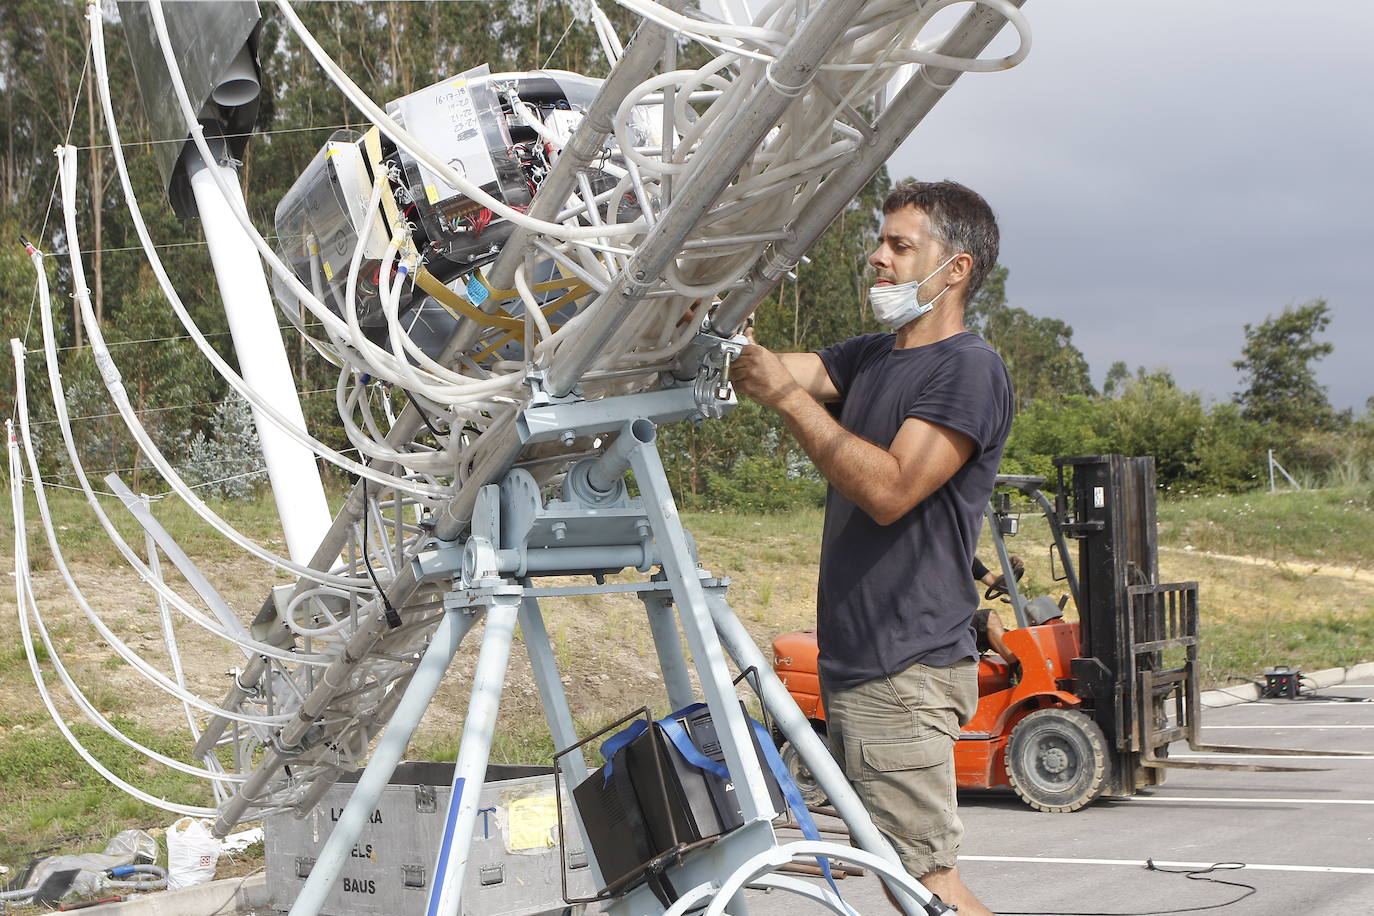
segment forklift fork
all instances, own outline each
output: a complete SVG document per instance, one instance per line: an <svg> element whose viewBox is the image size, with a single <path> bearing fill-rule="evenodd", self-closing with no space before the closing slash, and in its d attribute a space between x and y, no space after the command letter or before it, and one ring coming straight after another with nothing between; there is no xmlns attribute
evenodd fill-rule
<svg viewBox="0 0 1374 916"><path fill-rule="evenodd" d="M1127 625L1131 645L1127 656L1130 669L1127 683L1135 688L1136 728L1132 730L1132 751L1141 754L1140 762L1146 767L1159 768L1261 772L1312 772L1323 768L1209 761L1172 760L1167 757L1167 746L1175 740L1185 740L1193 751L1226 754L1257 754L1281 756L1349 756L1346 752L1208 744L1200 740L1201 714L1198 655L1198 606L1196 582L1128 586ZM1168 725L1166 711L1172 700L1174 724Z"/></svg>

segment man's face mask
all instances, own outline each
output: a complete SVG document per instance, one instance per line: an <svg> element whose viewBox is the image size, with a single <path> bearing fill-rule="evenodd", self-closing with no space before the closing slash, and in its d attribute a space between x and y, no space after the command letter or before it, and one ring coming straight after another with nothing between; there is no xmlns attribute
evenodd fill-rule
<svg viewBox="0 0 1374 916"><path fill-rule="evenodd" d="M902 284L871 287L869 291L869 303L878 322L890 330L895 330L930 311L938 300L950 287L945 288L928 302L922 304L919 299L919 290L922 285L941 271L959 255L957 251L923 279Z"/></svg>

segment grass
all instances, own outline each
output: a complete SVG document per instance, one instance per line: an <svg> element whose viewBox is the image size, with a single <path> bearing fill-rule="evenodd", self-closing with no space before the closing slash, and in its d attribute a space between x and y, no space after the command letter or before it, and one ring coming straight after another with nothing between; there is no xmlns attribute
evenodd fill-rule
<svg viewBox="0 0 1374 916"><path fill-rule="evenodd" d="M1259 557L1273 560L1369 568L1371 560L1370 542L1374 535L1374 486L1366 484L1332 489L1251 493L1237 496L1197 496L1160 502L1158 513L1160 544L1225 554Z"/></svg>
<svg viewBox="0 0 1374 916"><path fill-rule="evenodd" d="M84 846L99 851L109 837L123 829L167 823L172 816L115 790L47 723L35 726L12 725L0 746L0 861L22 866L34 849L57 844L63 853L78 851L65 845L63 838L93 833L100 839ZM90 725L74 725L73 732L95 757L119 777L134 783L151 795L193 805L210 805L210 791L199 779L146 762L141 754ZM168 756L188 760L191 742L178 736L155 732L117 716L113 721L126 735Z"/></svg>

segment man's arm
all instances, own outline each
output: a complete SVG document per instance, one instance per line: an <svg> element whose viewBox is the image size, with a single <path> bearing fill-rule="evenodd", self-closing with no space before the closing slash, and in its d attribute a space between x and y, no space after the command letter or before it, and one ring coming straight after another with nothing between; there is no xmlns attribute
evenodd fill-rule
<svg viewBox="0 0 1374 916"><path fill-rule="evenodd" d="M822 403L830 403L840 400L840 394L824 365L819 355L813 352L789 353L776 354L798 385L813 398Z"/></svg>
<svg viewBox="0 0 1374 916"><path fill-rule="evenodd" d="M780 414L796 439L828 481L881 525L894 523L946 482L973 454L975 442L960 432L916 418L906 419L889 447L884 449L845 430L797 379L792 369L779 356L756 344L750 344L733 364L732 379L743 393ZM808 354L820 365L819 356Z"/></svg>
<svg viewBox="0 0 1374 916"><path fill-rule="evenodd" d="M1017 665L1018 657L1007 646L1004 640L1005 627L996 611L991 611L988 616L987 627L988 642L997 653L1010 665Z"/></svg>

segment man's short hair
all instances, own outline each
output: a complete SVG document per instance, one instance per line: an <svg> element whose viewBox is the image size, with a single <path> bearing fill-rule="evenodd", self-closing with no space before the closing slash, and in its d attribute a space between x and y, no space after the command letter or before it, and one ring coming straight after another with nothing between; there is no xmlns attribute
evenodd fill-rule
<svg viewBox="0 0 1374 916"><path fill-rule="evenodd" d="M928 219L931 235L944 245L948 253L965 252L972 256L973 264L966 298L971 299L977 293L997 259L999 250L999 231L994 213L983 197L965 186L956 182L946 180L935 182L906 181L894 188L883 202L883 213L887 214L908 206L914 207L925 213Z"/></svg>

